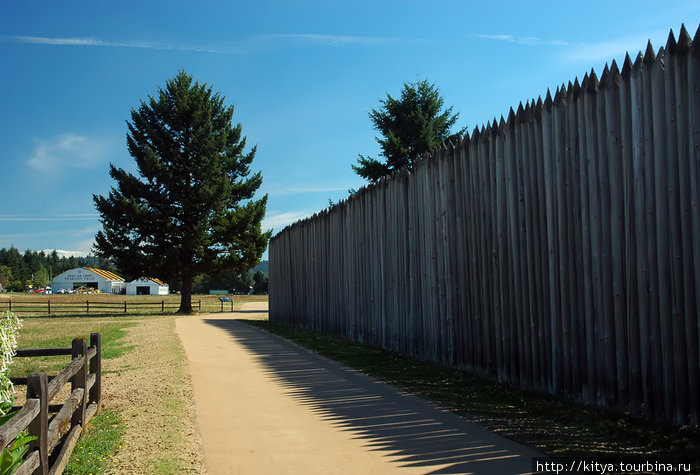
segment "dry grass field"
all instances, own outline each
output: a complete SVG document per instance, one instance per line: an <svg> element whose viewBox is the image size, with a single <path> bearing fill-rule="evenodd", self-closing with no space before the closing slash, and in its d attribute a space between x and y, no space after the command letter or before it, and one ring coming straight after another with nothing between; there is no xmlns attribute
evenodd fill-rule
<svg viewBox="0 0 700 475"><path fill-rule="evenodd" d="M98 294L73 294L53 295L18 293L1 293L0 298L0 311L11 310L22 317L47 316L102 315L133 315L156 314L172 314L178 310L180 302L180 295L173 294L162 296L153 295L148 296L119 295L102 293ZM192 296L192 305L196 312L210 313L224 311L230 311L230 303L220 301L219 297L233 298L235 302L254 301L267 301L267 295L219 295L197 294Z"/></svg>

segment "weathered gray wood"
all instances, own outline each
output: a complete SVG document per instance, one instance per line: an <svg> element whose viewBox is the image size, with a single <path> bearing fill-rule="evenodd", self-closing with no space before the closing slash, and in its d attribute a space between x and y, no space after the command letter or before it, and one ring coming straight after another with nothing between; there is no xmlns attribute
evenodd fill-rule
<svg viewBox="0 0 700 475"><path fill-rule="evenodd" d="M688 422L689 409L687 371L687 351L684 325L685 289L682 255L683 251L682 236L679 168L681 164L677 132L679 125L677 117L676 90L677 59L675 39L671 33L666 44L663 77L665 97L664 101L666 133L667 181L666 185L668 200L667 210L670 245L667 251L668 259L670 314L670 318L665 321L671 341L671 356L673 360L675 401L669 401L669 405L676 408L669 420Z"/></svg>
<svg viewBox="0 0 700 475"><path fill-rule="evenodd" d="M34 473L40 464L40 456L38 451L32 451L27 457L21 465L17 469L12 475L29 475Z"/></svg>
<svg viewBox="0 0 700 475"><path fill-rule="evenodd" d="M82 388L76 388L71 394L57 414L53 418L48 428L48 452L51 454L62 436L67 430L71 428L71 419L76 408L81 404L84 397L85 390Z"/></svg>
<svg viewBox="0 0 700 475"><path fill-rule="evenodd" d="M635 237L634 179L633 158L633 143L632 122L637 119L632 116L632 112L630 75L633 66L629 55L627 55L621 72L620 93L620 118L622 130L621 134L624 225L625 234L624 243L625 255L624 259L625 273L625 312L628 359L628 409L634 416L640 416L641 410L642 385L641 376L641 359L639 329L639 304L637 279L637 241Z"/></svg>
<svg viewBox="0 0 700 475"><path fill-rule="evenodd" d="M48 382L45 373L33 373L28 377L27 392L27 401L34 399L38 401L39 407L39 413L28 426L28 435L37 437L29 443L29 453L37 451L39 456L39 464L34 470L33 474L48 474L48 458L49 454L47 440L48 442Z"/></svg>
<svg viewBox="0 0 700 475"><path fill-rule="evenodd" d="M79 338L72 341L72 357L74 361L79 361L82 363L79 369L71 379L71 390L73 395L77 390L82 389L81 401L77 410L73 411L72 416L72 426L79 425L84 427L86 423L86 411L88 399L87 384L89 363L87 358L88 348L87 340L83 338Z"/></svg>
<svg viewBox="0 0 700 475"><path fill-rule="evenodd" d="M548 345L551 349L549 356L549 360L551 368L549 376L549 393L559 392L561 365L560 319L558 266L556 260L556 243L557 237L555 233L555 191L553 163L554 157L553 145L554 141L553 136L552 101L551 96L548 90L542 113L543 153L542 158L545 195L544 211L545 215L547 242L547 255L549 298L549 340Z"/></svg>
<svg viewBox="0 0 700 475"><path fill-rule="evenodd" d="M618 411L628 411L629 388L627 367L629 367L625 316L624 273L624 182L622 164L622 133L620 119L620 73L614 61L603 89L607 132L606 136L609 158L608 162L609 224L611 267L611 310L614 348L615 377L610 380L612 395L615 399ZM612 184L617 182L618 186Z"/></svg>
<svg viewBox="0 0 700 475"><path fill-rule="evenodd" d="M637 244L637 271L636 275L639 315L640 365L641 369L642 399L643 416L651 416L653 404L651 388L653 384L652 374L650 329L649 262L646 256L648 247L647 240L646 217L645 157L646 153L645 138L644 89L643 85L644 81L642 58L640 54L635 61L630 77L631 95L632 141L632 160L634 195L635 236Z"/></svg>
<svg viewBox="0 0 700 475"><path fill-rule="evenodd" d="M77 373L82 369L83 363L82 359L73 359L69 364L61 370L61 372L52 379L48 386L48 392L49 400L52 400L60 391L67 382Z"/></svg>
<svg viewBox="0 0 700 475"><path fill-rule="evenodd" d="M56 457L55 461L50 470L49 475L61 474L67 465L71 454L82 432L83 428L79 425L72 428L61 447L61 449Z"/></svg>
<svg viewBox="0 0 700 475"><path fill-rule="evenodd" d="M695 299L695 315L700 314L700 272L700 89L698 85L700 79L700 32L700 26L693 39L693 49L688 55L688 85L690 100L689 115L690 119L689 130L690 140L689 147L691 203L692 228ZM700 351L697 351L697 343L700 338L700 325L695 324L697 337L695 341L695 353L698 363L697 367L700 368ZM695 397L696 404L695 419L697 425L700 411L700 397Z"/></svg>
<svg viewBox="0 0 700 475"><path fill-rule="evenodd" d="M654 117L652 75L656 60L653 48L649 42L643 61L643 82L645 99L644 110L644 143L645 153L644 157L645 177L645 220L647 239L647 257L649 264L649 278L648 282L649 304L650 308L649 317L650 358L651 364L653 405L652 409L655 419L664 420L664 384L662 346L660 332L659 289L658 272L658 248L656 207L657 191L655 185L655 154Z"/></svg>
<svg viewBox="0 0 700 475"><path fill-rule="evenodd" d="M570 303L570 324L572 356L572 383L570 395L580 398L584 387L586 355L586 340L584 286L581 276L583 272L582 232L580 163L582 158L581 150L576 144L582 140L580 136L579 111L582 105L580 100L581 90L580 83L576 79L569 89L568 98L568 130L567 141L573 145L569 147L569 158L567 162L567 173L569 177L569 196L568 225L569 253L568 257L570 269L569 283Z"/></svg>
<svg viewBox="0 0 700 475"><path fill-rule="evenodd" d="M597 234L599 241L598 246L601 266L597 266L598 274L600 320L602 351L601 350L603 372L600 376L601 397L600 401L601 405L614 407L617 403L616 386L616 373L613 305L612 286L612 266L610 224L611 207L609 169L610 152L607 137L610 132L607 122L605 92L610 75L607 64L602 74L600 84L596 96L597 137L598 145L598 159L596 164L597 182Z"/></svg>
<svg viewBox="0 0 700 475"><path fill-rule="evenodd" d="M682 72L677 75L679 90L683 94L677 98L679 119L679 140L679 153L686 153L678 158L684 172L679 172L681 179L681 194L683 198L683 230L684 262L687 266L684 275L686 305L685 321L687 352L690 413L691 424L700 425L700 351L697 344L700 339L700 327L697 323L697 316L700 312L700 87L696 87L700 79L700 37L696 32L692 50L688 32L682 26L678 41L679 63Z"/></svg>
<svg viewBox="0 0 700 475"><path fill-rule="evenodd" d="M614 62L602 72L600 85L594 72L557 89L555 96L530 102L465 138L418 159L411 170L399 171L359 191L346 201L284 230L271 240L270 318L463 368L522 387L563 394L583 402L669 422L699 424L700 412L700 324L700 50L683 28L677 45L672 37L657 58L650 44L634 63L627 57L621 73Z"/></svg>
<svg viewBox="0 0 700 475"><path fill-rule="evenodd" d="M70 355L71 353L70 348L45 348L41 349L17 349L15 357L28 357L49 356Z"/></svg>
<svg viewBox="0 0 700 475"><path fill-rule="evenodd" d="M98 413L101 407L102 371L102 337L101 333L92 333L90 336L90 349L88 352L88 357L90 361L89 368L90 378L94 378L94 383L92 383L89 392L89 397L88 402L97 404Z"/></svg>
<svg viewBox="0 0 700 475"><path fill-rule="evenodd" d="M10 420L0 427L0 451L7 447L10 443L14 441L17 436L21 431L25 430L32 420L39 414L40 404L37 399L28 399L23 407Z"/></svg>
<svg viewBox="0 0 700 475"><path fill-rule="evenodd" d="M533 125L534 143L534 162L536 170L536 195L535 199L537 204L535 208L535 238L537 259L535 271L537 276L538 296L538 342L540 354L540 379L538 389L543 392L550 388L551 378L551 367L549 363L551 355L551 345L549 341L550 317L547 244L546 231L546 214L542 205L545 201L545 185L543 164L541 159L543 151L542 112L543 102L539 97L534 110L535 116Z"/></svg>
<svg viewBox="0 0 700 475"><path fill-rule="evenodd" d="M592 132L592 125L588 121L590 114L590 97L588 89L588 84L591 79L586 75L581 83L580 102L577 113L578 117L579 151L580 158L579 163L581 214L581 237L582 271L583 295L585 316L583 320L586 352L585 379L582 383L582 398L588 404L594 404L596 400L597 389L596 374L596 366L595 319L593 300L592 264L590 190L588 172L595 147L595 142L591 136Z"/></svg>

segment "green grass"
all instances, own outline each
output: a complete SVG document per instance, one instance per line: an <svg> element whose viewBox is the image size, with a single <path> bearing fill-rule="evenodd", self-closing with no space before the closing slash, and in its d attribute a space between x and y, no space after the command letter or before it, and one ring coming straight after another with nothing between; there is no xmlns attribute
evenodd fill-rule
<svg viewBox="0 0 700 475"><path fill-rule="evenodd" d="M118 452L121 447L122 436L124 431L122 421L118 411L103 411L91 419L76 446L71 456L64 473L78 475L103 473L105 469L112 466L113 462L112 458Z"/></svg>
<svg viewBox="0 0 700 475"><path fill-rule="evenodd" d="M24 325L19 334L18 343L18 348L49 348L56 347L69 348L74 338L89 338L89 333L101 333L103 346L102 351L102 359L108 359L116 358L129 351L130 347L125 344L124 337L128 328L136 324L138 320L128 319L117 321L97 318L93 319L77 318L54 319L50 318L37 318L24 321ZM10 369L12 376L26 376L34 372L43 371L54 375L70 362L70 356L52 356L48 357L15 358L14 362Z"/></svg>
<svg viewBox="0 0 700 475"><path fill-rule="evenodd" d="M389 382L435 402L444 407L461 413L469 419L480 423L501 434L536 447L548 454L570 458L589 459L609 455L616 456L642 454L660 457L677 457L700 468L700 430L696 428L677 428L665 427L523 390L476 376L466 372L428 362L419 361L390 352L361 345L352 341L321 335L305 330L263 321L246 321L251 324L293 341L322 355L382 380Z"/></svg>
<svg viewBox="0 0 700 475"><path fill-rule="evenodd" d="M102 333L102 359L118 358L131 348L125 342L126 333L128 328L137 324L137 319L126 319L117 321L97 318L36 318L23 321L24 325L20 332L18 342L20 348L31 348L70 347L73 338L89 338L89 333ZM93 474L100 473L111 464L110 458L118 451L124 428L119 413L115 411L106 411L94 416L81 436L64 473L77 474ZM56 374L70 362L70 356L55 356L51 357L29 357L15 358L10 368L11 376L26 376L32 373L42 371L50 375Z"/></svg>
<svg viewBox="0 0 700 475"><path fill-rule="evenodd" d="M9 309L11 300L13 312L23 318L49 317L55 319L59 318L80 316L101 317L124 317L148 315L172 315L178 311L181 296L172 294L164 296L139 296L107 294L82 294L60 295L26 294L0 294L0 311ZM192 305L195 312L208 313L222 312L222 306L219 298L223 295L192 295ZM227 295L234 299L235 307L243 302L254 301L267 301L267 295ZM230 303L223 303L223 311L230 311ZM127 305L127 312L123 312L125 301ZM47 315L50 301L51 314ZM89 311L85 301L90 301ZM161 302L165 303L164 309Z"/></svg>

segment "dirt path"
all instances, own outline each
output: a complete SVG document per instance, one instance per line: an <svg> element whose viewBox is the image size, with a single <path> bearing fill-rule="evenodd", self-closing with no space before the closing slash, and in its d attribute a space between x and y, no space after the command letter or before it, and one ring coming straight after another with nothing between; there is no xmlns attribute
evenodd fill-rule
<svg viewBox="0 0 700 475"><path fill-rule="evenodd" d="M263 303L249 303L233 314L215 314L177 319L176 326L190 366L197 416L208 474L327 473L425 473L438 471L445 473L509 474L530 472L531 458L539 454L519 444L491 433L479 426L392 387L316 355L298 346L234 319L239 318L266 318Z"/></svg>
<svg viewBox="0 0 700 475"><path fill-rule="evenodd" d="M108 473L168 474L179 473L203 473L204 469L201 441L197 432L195 408L192 403L192 390L184 354L174 330L175 317L135 319L136 325L128 329L127 344L132 348L122 356L113 360L103 360L103 392L104 408L119 410L124 423L124 446L114 458Z"/></svg>

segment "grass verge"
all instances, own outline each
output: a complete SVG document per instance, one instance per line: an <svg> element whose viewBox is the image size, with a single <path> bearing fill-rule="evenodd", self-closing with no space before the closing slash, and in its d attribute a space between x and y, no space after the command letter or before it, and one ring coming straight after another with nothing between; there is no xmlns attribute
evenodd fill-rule
<svg viewBox="0 0 700 475"><path fill-rule="evenodd" d="M128 328L136 325L136 320L126 319L119 320L104 318L92 318L88 320L81 318L54 319L50 318L33 318L24 320L24 324L19 334L18 343L18 348L53 348L58 347L69 348L74 338L89 338L89 333L102 333L103 348L102 359L113 359L119 357L128 351L131 347L126 344L124 338ZM12 376L26 376L32 373L42 371L54 375L70 362L70 356L52 356L47 357L15 358L14 363L10 368Z"/></svg>
<svg viewBox="0 0 700 475"><path fill-rule="evenodd" d="M87 430L82 434L76 448L70 457L68 473L137 473L141 474L174 473L204 473L204 467L196 426L187 363L174 328L175 316L142 315L113 318L98 317L26 318L19 337L19 348L70 347L72 338L86 337L95 332L102 333L103 351L103 377L102 382L103 412L91 420ZM24 376L41 370L53 376L71 361L69 356L34 358L16 358L11 368L12 376ZM24 387L19 385L16 404L22 404L24 397ZM67 396L65 388L53 402L62 403Z"/></svg>
<svg viewBox="0 0 700 475"><path fill-rule="evenodd" d="M251 324L295 342L322 355L377 378L394 384L410 392L420 395L487 427L496 432L535 447L552 456L590 460L608 456L617 457L635 455L676 458L700 468L700 430L687 427L665 427L523 390L430 362L419 361L383 350L369 347L347 340L317 334L307 330L261 321L246 321Z"/></svg>
<svg viewBox="0 0 700 475"><path fill-rule="evenodd" d="M72 475L82 475L103 473L107 468L112 466L112 459L121 447L124 426L121 417L117 411L111 410L102 412L91 419L74 450L64 473Z"/></svg>

